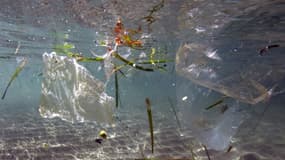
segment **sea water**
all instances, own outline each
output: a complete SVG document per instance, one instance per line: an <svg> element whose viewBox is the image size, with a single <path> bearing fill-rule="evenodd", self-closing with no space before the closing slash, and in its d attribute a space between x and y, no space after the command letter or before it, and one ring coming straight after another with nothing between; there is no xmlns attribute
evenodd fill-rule
<svg viewBox="0 0 285 160"><path fill-rule="evenodd" d="M285 159L283 152L285 148L284 127L284 93L284 51L285 39L284 30L285 26L284 9L285 5L283 1L258 0L242 1L237 0L193 1L184 0L128 1L94 0L67 1L63 0L48 1L40 0L7 1L3 0L0 4L0 76L0 91L3 93L11 77L23 59L27 58L27 63L8 89L7 94L0 104L0 125L1 129L0 140L1 159L130 159L152 157L159 159L208 159L203 145L208 149L211 159L223 160L236 159L243 160L247 159L280 160ZM50 78L45 73L46 65L51 64L43 59L43 54L53 53L55 45L69 43L75 46L74 51L88 57L96 55L104 56L109 50L99 45L102 41L112 41L114 37L113 28L120 17L126 28L138 29L139 25L142 29L144 42L157 48L158 53L166 54L170 60L165 69L147 73L127 66L123 71L126 76L119 74L119 108L115 108L112 115L113 123L109 124L97 120L98 112L88 112L89 120L84 119L87 114L81 114L79 119L71 120L72 116L66 117L52 109L47 110L52 114L41 114L41 101L46 80ZM114 75L106 79L103 62L82 62L76 63L70 58L71 64L66 70L74 65L86 68L89 77L94 76L103 86L101 92L115 99ZM149 98L152 106L154 129L154 154L151 153L150 136L146 109L145 98ZM72 94L64 97L57 96L55 101L50 100L51 108L57 108L70 115L71 111L63 101L73 102ZM118 49L121 54L130 59L148 54L141 50L134 50L126 47ZM53 96L67 89L73 84L68 85L62 82L61 86L50 91ZM221 105L208 110L204 109L224 96L228 96ZM96 142L102 129L108 133L108 138L101 143ZM225 104L229 107L222 114L220 108ZM151 16L154 21L150 24L146 16ZM98 107L98 99L94 98L94 107ZM270 49L270 45L278 46ZM61 83L57 81L51 85ZM260 51L265 48L265 52Z"/></svg>

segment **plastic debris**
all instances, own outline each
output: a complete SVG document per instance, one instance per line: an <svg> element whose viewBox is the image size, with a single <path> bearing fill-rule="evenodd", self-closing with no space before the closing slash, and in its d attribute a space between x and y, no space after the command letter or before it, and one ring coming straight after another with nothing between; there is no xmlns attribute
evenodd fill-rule
<svg viewBox="0 0 285 160"><path fill-rule="evenodd" d="M208 56L207 51L210 48L201 44L196 44L193 43L181 45L176 55L176 69L178 74L189 79L194 83L221 93L222 94L240 101L251 104L256 104L263 101L267 99L271 96L269 92L274 86L274 85L282 80L280 76L274 76L277 75L284 75L284 69L276 69L272 68L280 63L278 59L274 61L267 61L262 59L262 62L258 63L255 60L251 61L245 58L245 60L239 63L244 64L243 67L232 65L231 62L238 63L241 57L227 57L224 55L217 53L219 51L215 51L215 54L221 58L217 59L213 59ZM223 60L223 56L227 58L227 60ZM229 58L233 58L230 62ZM282 68L283 64L279 65ZM244 63L244 61L248 62L249 63Z"/></svg>
<svg viewBox="0 0 285 160"><path fill-rule="evenodd" d="M90 74L88 70L76 62L76 59L63 56L58 56L54 52L49 54L44 52L43 56L44 68L43 72L42 89L42 93L39 110L41 116L48 118L58 117L64 120L72 122L94 121L108 123L112 123L113 119L114 102L114 98L107 95L104 91L104 83L98 80Z"/></svg>

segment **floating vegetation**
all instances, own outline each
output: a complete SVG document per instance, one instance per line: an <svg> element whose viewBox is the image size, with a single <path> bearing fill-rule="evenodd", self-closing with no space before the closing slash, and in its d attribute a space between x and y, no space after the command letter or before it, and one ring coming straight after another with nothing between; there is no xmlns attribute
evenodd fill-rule
<svg viewBox="0 0 285 160"><path fill-rule="evenodd" d="M192 140L190 143L186 145L188 149L188 146L191 154L191 158L188 159L190 160L196 160L197 155L195 153L193 147L194 149L194 144Z"/></svg>
<svg viewBox="0 0 285 160"><path fill-rule="evenodd" d="M120 55L117 53L115 51L112 55L123 62L130 66L135 68L139 70L146 71L154 72L153 71L155 70L152 68L146 68L136 64L137 63L128 60L124 58Z"/></svg>
<svg viewBox="0 0 285 160"><path fill-rule="evenodd" d="M118 78L118 74L116 70L115 72L115 77L114 75L115 79L115 103L117 109L119 105L119 93Z"/></svg>
<svg viewBox="0 0 285 160"><path fill-rule="evenodd" d="M162 52L157 49L151 45L146 48L144 43L142 34L142 30L140 26L136 29L130 29L125 27L120 17L116 23L113 29L114 35L114 40L96 40L97 46L106 47L106 52L103 56L99 56L91 51L94 57L85 57L83 54L74 52L75 48L73 44L66 42L62 44L55 44L53 48L56 53L59 53L71 58L73 58L80 62L104 62L104 67L105 75L107 82L114 73L115 98L116 102L115 105L117 109L119 106L119 89L118 70L124 77L125 75L122 70L126 67L131 67L140 71L153 72L156 70L161 70L165 71L166 63L175 61L172 59L168 59L164 57L161 59ZM144 57L140 57L140 56L129 59L123 56L119 52L119 47L127 47L131 49L140 50L146 50L145 53L149 53ZM153 7L150 15L159 10L163 6L164 0L158 5ZM166 55L165 53L162 55Z"/></svg>
<svg viewBox="0 0 285 160"><path fill-rule="evenodd" d="M208 110L224 102L225 98L227 98L227 96L223 96L222 98L212 104L205 108L207 110Z"/></svg>
<svg viewBox="0 0 285 160"><path fill-rule="evenodd" d="M19 66L18 66L13 74L10 79L7 86L6 87L6 88L2 96L2 99L4 99L6 94L8 90L8 89L12 83L17 77L19 74L23 69L27 62L27 59L25 58L20 62Z"/></svg>
<svg viewBox="0 0 285 160"><path fill-rule="evenodd" d="M223 104L225 105L222 105L221 110L221 114L224 114L228 109L229 108L227 104Z"/></svg>
<svg viewBox="0 0 285 160"><path fill-rule="evenodd" d="M232 150L233 146L230 145L227 150L226 153L228 153Z"/></svg>
<svg viewBox="0 0 285 160"><path fill-rule="evenodd" d="M168 100L170 104L171 109L175 116L176 121L180 130L181 130L181 124L177 115L177 113L173 104L169 96L168 99Z"/></svg>
<svg viewBox="0 0 285 160"><path fill-rule="evenodd" d="M156 18L154 17L154 13L158 12L160 9L164 7L164 0L161 1L161 2L156 5L152 7L153 8L149 10L149 14L147 16L143 17L143 21L144 19L147 23L149 31L150 29L150 25L156 21Z"/></svg>
<svg viewBox="0 0 285 160"><path fill-rule="evenodd" d="M270 49L280 47L280 45L276 44L272 44L274 45L270 45L263 47L265 48L260 49L259 53L261 56L268 52L269 50Z"/></svg>
<svg viewBox="0 0 285 160"><path fill-rule="evenodd" d="M16 49L15 50L14 54L17 55L21 46L21 42L19 41Z"/></svg>
<svg viewBox="0 0 285 160"><path fill-rule="evenodd" d="M153 154L154 152L154 140L153 129L153 125L152 114L150 101L147 97L145 100L147 109L149 124L151 139L151 150Z"/></svg>
<svg viewBox="0 0 285 160"><path fill-rule="evenodd" d="M133 36L141 32L141 28L140 27L136 30L132 29L125 29L123 24L121 20L122 19L119 19L116 24L114 28L115 37L115 41L116 45L121 46L121 45L130 47L131 48L138 49L142 48L142 41L137 39L134 39Z"/></svg>
<svg viewBox="0 0 285 160"><path fill-rule="evenodd" d="M211 160L208 150L206 146L207 145L201 145L203 146L208 159L209 160Z"/></svg>
<svg viewBox="0 0 285 160"><path fill-rule="evenodd" d="M95 141L97 143L102 144L103 140L102 138L96 138Z"/></svg>
<svg viewBox="0 0 285 160"><path fill-rule="evenodd" d="M54 46L54 48L53 48L56 53L63 54L71 58L75 58L78 62L89 62L98 61L102 61L105 59L101 57L85 57L81 54L72 52L72 49L76 48L75 47L74 45L66 42L64 44L60 45L59 44Z"/></svg>
<svg viewBox="0 0 285 160"><path fill-rule="evenodd" d="M104 139L107 139L107 135L106 131L102 130L99 132L99 136Z"/></svg>

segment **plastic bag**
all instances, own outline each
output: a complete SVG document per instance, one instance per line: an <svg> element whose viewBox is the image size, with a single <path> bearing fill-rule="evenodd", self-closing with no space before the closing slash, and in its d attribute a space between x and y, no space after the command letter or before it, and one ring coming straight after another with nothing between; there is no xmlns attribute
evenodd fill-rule
<svg viewBox="0 0 285 160"><path fill-rule="evenodd" d="M266 59L259 59L258 54L254 57L250 56L246 57L242 55L231 55L219 52L201 44L196 44L191 44L181 45L176 55L176 70L179 75L187 78L196 84L197 84L216 91L240 101L251 104L256 104L269 98L277 85L277 83L281 81L285 73L284 72L283 65L277 58L274 62ZM281 68L277 68L279 64Z"/></svg>
<svg viewBox="0 0 285 160"><path fill-rule="evenodd" d="M112 123L113 119L114 103L114 98L107 95L104 91L104 83L98 80L91 75L86 68L77 63L75 59L57 55L54 52L50 54L46 53L43 54L44 69L43 72L42 89L42 93L39 110L41 116L48 118L58 117L64 120L72 122L95 121L99 122Z"/></svg>

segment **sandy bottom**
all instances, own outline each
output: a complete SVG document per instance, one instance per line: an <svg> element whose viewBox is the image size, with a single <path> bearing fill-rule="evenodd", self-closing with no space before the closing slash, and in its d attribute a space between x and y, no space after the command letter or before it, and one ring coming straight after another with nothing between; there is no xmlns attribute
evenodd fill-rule
<svg viewBox="0 0 285 160"><path fill-rule="evenodd" d="M48 160L52 159L61 160L67 160L78 159L82 160L101 159L142 159L145 157L153 157L156 159L191 159L193 151L197 159L208 160L204 151L201 146L191 135L191 130L185 131L182 137L175 123L166 119L164 116L154 115L155 137L154 155L151 151L149 132L147 117L145 114L137 115L133 115L132 120L122 116L119 122L113 126L104 126L93 123L84 123L72 124L56 119L43 119L26 113L14 115L2 113L0 117L0 160L32 159L37 160ZM250 123L246 123L241 126L240 130L234 138L231 152L209 150L209 154L212 160L285 160L285 115L285 107L272 107L265 115L261 122L257 125L256 117L251 117ZM101 143L95 142L100 130L105 130L109 137ZM257 126L254 130L254 126Z"/></svg>

